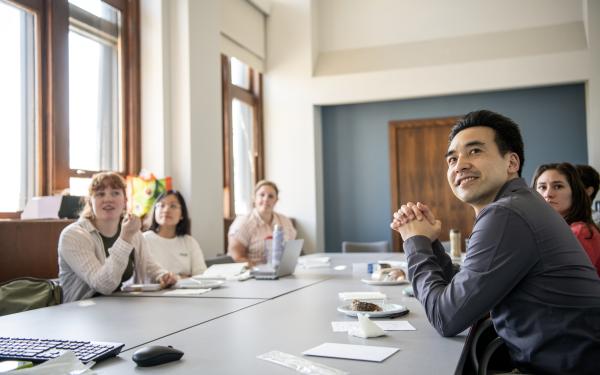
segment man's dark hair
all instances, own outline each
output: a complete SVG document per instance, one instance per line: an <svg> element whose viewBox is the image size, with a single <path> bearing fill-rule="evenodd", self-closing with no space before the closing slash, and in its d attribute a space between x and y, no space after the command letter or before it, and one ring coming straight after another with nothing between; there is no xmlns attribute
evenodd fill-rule
<svg viewBox="0 0 600 375"><path fill-rule="evenodd" d="M593 191L590 197L590 201L594 201L595 198L600 186L600 180L599 173L592 167L588 165L576 165L576 168L579 174L585 188L592 187Z"/></svg>
<svg viewBox="0 0 600 375"><path fill-rule="evenodd" d="M468 128L480 126L492 128L495 132L495 142L502 157L508 152L513 152L517 154L520 164L518 172L519 177L521 177L524 161L524 147L522 137L518 126L514 121L509 118L494 112L487 110L479 110L468 113L464 118L460 119L452 129L449 136L449 143L461 131Z"/></svg>

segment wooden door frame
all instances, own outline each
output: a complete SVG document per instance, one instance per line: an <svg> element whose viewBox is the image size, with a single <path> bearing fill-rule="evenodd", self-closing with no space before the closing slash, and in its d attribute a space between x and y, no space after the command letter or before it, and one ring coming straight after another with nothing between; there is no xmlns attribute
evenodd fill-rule
<svg viewBox="0 0 600 375"><path fill-rule="evenodd" d="M397 129L416 128L424 127L443 126L454 125L463 116L453 116L449 117L422 119L400 120L395 120L389 121L388 126L389 153L390 169L390 190L392 195L391 216L399 209L401 200L396 189L399 183L398 161L396 157L398 153L398 145L395 133ZM392 230L392 249L402 249L402 240L399 233Z"/></svg>

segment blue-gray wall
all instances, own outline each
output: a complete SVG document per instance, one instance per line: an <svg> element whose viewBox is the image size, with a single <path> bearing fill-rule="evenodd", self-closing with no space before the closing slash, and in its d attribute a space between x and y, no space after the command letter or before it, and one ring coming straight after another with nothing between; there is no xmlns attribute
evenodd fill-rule
<svg viewBox="0 0 600 375"><path fill-rule="evenodd" d="M510 117L520 125L525 143L525 162L523 176L528 182L538 164L556 161L568 161L574 163L587 163L586 123L585 112L585 88L583 84L568 85L399 101L322 107L322 127L325 217L325 242L327 251L340 251L342 240L353 241L370 241L387 240L391 242L391 234L389 229L391 206L388 143L388 121L399 120L459 116L478 109L489 109Z"/></svg>

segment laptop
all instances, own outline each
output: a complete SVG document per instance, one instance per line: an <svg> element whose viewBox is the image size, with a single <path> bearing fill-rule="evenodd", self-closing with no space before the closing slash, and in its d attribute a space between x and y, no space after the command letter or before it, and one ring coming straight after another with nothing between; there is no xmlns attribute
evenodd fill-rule
<svg viewBox="0 0 600 375"><path fill-rule="evenodd" d="M257 266L251 271L251 275L258 280L273 280L285 276L293 274L295 270L303 245L303 239L297 240L288 240L285 244L281 260L279 266L275 269L270 265L266 264Z"/></svg>

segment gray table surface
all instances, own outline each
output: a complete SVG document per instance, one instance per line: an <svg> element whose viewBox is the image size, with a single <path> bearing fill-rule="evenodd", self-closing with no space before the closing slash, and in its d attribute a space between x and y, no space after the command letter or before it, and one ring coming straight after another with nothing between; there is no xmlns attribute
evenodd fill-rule
<svg viewBox="0 0 600 375"><path fill-rule="evenodd" d="M137 298L98 297L93 299L59 305L0 317L0 336L9 337L22 337L120 342L125 344L124 350L142 345L159 338L245 308L260 302L260 300L240 299L227 299Z"/></svg>
<svg viewBox="0 0 600 375"><path fill-rule="evenodd" d="M359 280L368 275L358 272L365 263L380 260L402 260L402 254L319 254L330 256L332 267L325 269L297 269L295 276L273 281L248 280L216 289L198 298L163 297L159 298L105 297L0 317L0 331L3 336L25 336L123 342L126 346L120 355L97 364L94 369L99 374L161 373L178 374L292 374L292 370L255 358L271 350L277 350L356 374L453 374L459 359L465 339L464 333L455 338L442 338L429 324L422 307L416 299L404 296L401 291L407 285L387 286L374 286L363 283ZM337 293L352 291L380 291L386 294L390 302L407 306L411 311L409 315L395 319L408 320L417 331L389 331L385 337L363 339L332 331L331 321L356 320L340 313L335 309L342 304ZM326 342L396 347L399 351L381 363L329 358L302 356L302 352ZM183 360L149 368L138 368L130 358L136 350L145 345L171 345L185 352Z"/></svg>
<svg viewBox="0 0 600 375"><path fill-rule="evenodd" d="M391 286L370 286L359 281L360 276L349 272L338 272L327 280L265 302L158 340L152 344L169 345L186 352L181 361L150 368L136 368L131 358L135 350L125 351L117 358L97 364L96 369L100 374L153 373L188 374L197 371L209 374L292 374L291 370L256 358L256 356L272 350L277 350L355 374L453 374L458 362L465 339L464 333L454 338L442 338L429 324L420 303L416 299L404 296L401 291L407 285ZM390 302L407 306L411 311L409 315L395 319L408 320L417 331L388 331L385 337L365 339L350 336L345 333L332 332L331 321L356 320L336 311L341 304L337 293L349 291L380 291L386 294ZM396 347L399 351L381 363L329 358L303 356L302 352L326 342Z"/></svg>

